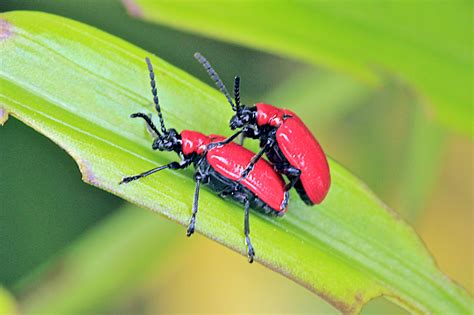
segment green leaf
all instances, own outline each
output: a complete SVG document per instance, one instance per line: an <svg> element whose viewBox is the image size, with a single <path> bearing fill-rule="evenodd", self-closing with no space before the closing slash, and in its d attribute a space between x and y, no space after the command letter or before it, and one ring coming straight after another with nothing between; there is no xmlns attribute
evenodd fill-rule
<svg viewBox="0 0 474 315"><path fill-rule="evenodd" d="M62 147L77 161L85 181L139 205L153 210L184 225L189 222L194 186L191 172L166 171L132 184L118 186L121 178L177 159L176 155L151 151L151 140L142 123L128 118L132 112L152 113L147 69L143 58L150 56L155 68L158 88L164 115L168 126L211 133L229 134L227 123L231 110L219 92L149 53L117 38L77 22L44 13L18 11L0 15L2 54L0 108L17 118L48 137ZM345 313L356 313L368 300L383 294L412 310L427 313L468 313L473 302L468 294L439 271L423 244L413 230L374 196L368 188L337 163L330 161L333 184L326 200L321 206L307 207L294 194L287 215L280 219L253 212L251 219L252 236L257 255L257 261L301 284L324 298ZM241 253L245 253L243 234L243 213L241 205L223 200L205 188L200 198L197 231Z"/></svg>
<svg viewBox="0 0 474 315"><path fill-rule="evenodd" d="M124 2L132 15L151 21L252 47L293 57L319 65L323 64L352 74L369 82L380 82L387 74L401 79L421 94L433 107L434 114L438 121L455 129L473 135L471 126L472 88L472 3L468 1L443 2L405 1L380 2L338 1L238 1L222 3L214 0L206 0L197 2L183 1L128 0Z"/></svg>
<svg viewBox="0 0 474 315"><path fill-rule="evenodd" d="M366 102L372 96L373 92L370 88L344 75L328 71L316 71L312 70L307 70L299 71L285 79L282 83L272 89L270 92L259 98L270 104L291 104L291 109L299 113L305 118L305 122L308 126L313 127L317 126L320 130L324 127L340 119ZM317 106L314 105L317 99Z"/></svg>
<svg viewBox="0 0 474 315"><path fill-rule="evenodd" d="M125 205L119 209L111 216L92 229L83 237L68 247L66 251L41 268L33 275L23 280L18 289L28 293L20 300L22 311L26 314L70 314L101 313L110 304L124 299L135 293L137 288L149 279L149 275L153 274L158 277L167 269L162 267L169 262L178 249L182 248L181 243L186 239L177 237L179 232L177 226L171 225L153 216L151 212L145 212L131 205Z"/></svg>
<svg viewBox="0 0 474 315"><path fill-rule="evenodd" d="M424 112L424 108L419 104L413 104L414 113L411 118L410 135L407 140L407 145L405 150L406 156L401 158L400 163L403 167L400 178L400 189L399 206L406 218L411 222L416 222L426 203L427 197L432 191L441 170L441 162L445 152L444 148L446 136L441 128L427 117Z"/></svg>

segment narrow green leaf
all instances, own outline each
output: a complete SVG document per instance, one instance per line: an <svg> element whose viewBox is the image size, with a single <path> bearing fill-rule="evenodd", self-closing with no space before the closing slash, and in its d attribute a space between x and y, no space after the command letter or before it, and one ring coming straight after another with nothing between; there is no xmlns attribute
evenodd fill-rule
<svg viewBox="0 0 474 315"><path fill-rule="evenodd" d="M410 135L407 141L406 156L402 158L401 163L403 166L400 179L400 189L399 206L403 211L404 217L411 222L415 222L426 203L427 197L433 190L441 168L441 163L445 152L444 148L446 135L440 127L426 115L425 109L419 102L412 105L414 114L411 118Z"/></svg>
<svg viewBox="0 0 474 315"><path fill-rule="evenodd" d="M389 2L335 1L236 1L223 3L215 0L194 1L128 0L123 1L131 14L147 20L264 50L283 54L317 64L323 64L347 72L371 82L378 82L385 73L398 77L416 89L433 107L437 120L457 130L473 135L471 126L472 88L472 3L468 1L430 1L393 1Z"/></svg>
<svg viewBox="0 0 474 315"><path fill-rule="evenodd" d="M159 271L164 271L163 266L170 262L170 258L180 246L184 238L177 239L178 228L156 218L150 213L142 211L131 205L125 205L112 215L90 231L83 237L70 246L50 263L40 268L39 276L35 274L23 280L18 289L26 293L20 300L21 309L26 314L72 314L99 313L113 303L121 300L134 293L138 287L148 280L151 273L159 277Z"/></svg>
<svg viewBox="0 0 474 315"><path fill-rule="evenodd" d="M142 124L127 117L137 111L151 113L149 82L144 58L149 55L155 67L158 87L166 123L180 130L188 129L211 133L228 133L227 123L232 111L217 91L143 50L98 30L70 20L44 13L19 11L0 15L2 27L0 36L2 52L0 107L51 139L66 150L78 163L85 181L166 216L182 224L188 224L194 187L191 171L181 172L168 171L128 185L117 185L122 176L136 173L176 159L175 155L152 152L150 139ZM355 313L369 300L380 295L387 295L412 310L427 313L468 313L473 303L469 295L440 272L415 232L358 180L335 162L330 161L333 183L326 201L318 207L306 207L294 194L287 216L277 219L253 211L251 221L253 243L257 252L257 261L301 284L324 298L345 313ZM245 252L243 233L243 211L240 205L223 200L205 189L200 198L197 231L241 253Z"/></svg>

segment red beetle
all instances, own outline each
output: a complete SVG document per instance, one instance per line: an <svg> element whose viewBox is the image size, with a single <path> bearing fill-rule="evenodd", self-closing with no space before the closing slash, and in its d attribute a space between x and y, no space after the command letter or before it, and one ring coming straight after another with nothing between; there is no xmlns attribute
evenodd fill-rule
<svg viewBox="0 0 474 315"><path fill-rule="evenodd" d="M265 153L278 172L287 175L289 182L284 189L288 190L295 186L295 188L304 202L309 205L318 204L322 202L327 194L330 186L330 172L326 156L318 142L306 126L296 114L288 110L278 108L268 104L258 103L254 106L240 105L240 78L235 76L234 87L234 103L224 84L210 64L201 54L195 53L195 57L204 67L228 101L236 113L231 119L229 124L232 130L241 129L236 133L219 144L224 144L233 141L240 133L244 137L259 139L261 149L241 174L242 178L246 177L260 158Z"/></svg>
<svg viewBox="0 0 474 315"><path fill-rule="evenodd" d="M156 136L152 146L153 150L168 151L174 151L181 157L181 161L167 164L136 175L123 178L120 184L131 182L165 169L183 169L193 164L196 171L194 176L196 183L191 219L187 231L188 237L194 233L198 204L199 191L201 183L208 186L220 196L225 198L229 197L243 204L245 209L244 220L244 230L249 262L253 261L255 253L250 241L249 212L250 207L268 213L283 215L287 208L289 197L288 193L285 189L285 183L280 174L276 172L270 164L263 159L253 163L255 168L245 178L241 178L241 174L253 159L254 153L235 143L220 144L226 140L223 136L213 135L207 136L198 132L185 130L179 134L174 128L166 129L164 123L158 99L153 70L151 63L147 57L153 97L161 126L161 133L156 127L148 115L141 113L135 113L131 115L132 118L139 117L144 119L152 132Z"/></svg>

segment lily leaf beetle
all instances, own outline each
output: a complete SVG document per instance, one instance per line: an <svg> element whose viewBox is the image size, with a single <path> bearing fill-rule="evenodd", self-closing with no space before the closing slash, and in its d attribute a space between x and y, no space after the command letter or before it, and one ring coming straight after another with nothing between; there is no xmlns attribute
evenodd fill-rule
<svg viewBox="0 0 474 315"><path fill-rule="evenodd" d="M137 175L124 177L119 184L129 183L165 169L184 169L193 164L195 169L194 179L196 184L192 208L192 214L187 230L187 235L190 236L194 233L198 209L199 193L201 184L206 185L221 197L230 198L244 205L244 227L245 241L247 248L247 254L249 262L253 262L255 252L250 240L249 212L250 208L277 215L283 215L287 209L289 197L284 180L265 159L252 162L254 153L237 144L232 142L221 144L226 138L218 135L211 135L207 136L199 132L186 130L179 133L174 129L165 127L158 96L153 68L150 60L146 58L148 66L153 99L160 123L160 131L154 124L150 116L143 113L134 113L129 117L144 119L148 127L153 133L155 137L152 146L152 150L167 151L175 151L181 159L162 166L157 167ZM251 161L254 165L253 170L243 179L240 175Z"/></svg>
<svg viewBox="0 0 474 315"><path fill-rule="evenodd" d="M240 176L245 179L265 153L276 171L287 176L290 181L284 189L288 190L294 187L303 201L309 205L320 204L328 193L331 181L327 158L320 145L308 128L296 114L289 110L278 108L268 104L258 103L253 106L248 106L240 104L240 79L237 75L234 80L234 102L220 78L210 64L200 53L196 52L194 56L203 66L219 89L225 96L235 114L230 120L229 125L232 130L239 129L235 134L219 144L224 144L234 140L240 133L242 140L246 137L255 139L259 139L261 149L247 166Z"/></svg>

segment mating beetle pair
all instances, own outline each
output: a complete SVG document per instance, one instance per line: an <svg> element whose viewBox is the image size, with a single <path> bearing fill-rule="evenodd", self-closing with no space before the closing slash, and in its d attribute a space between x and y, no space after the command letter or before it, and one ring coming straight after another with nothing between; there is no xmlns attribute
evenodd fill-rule
<svg viewBox="0 0 474 315"><path fill-rule="evenodd" d="M230 126L233 130L239 128L240 130L228 138L217 135L207 136L199 132L185 130L179 134L174 128L166 129L162 115L157 92L154 73L150 60L146 58L155 108L159 116L161 133L156 127L148 115L141 113L135 113L130 116L143 118L155 136L152 147L155 150L176 152L181 158L181 162L172 162L137 175L123 178L120 184L133 181L165 169L183 169L193 164L196 170L194 177L196 184L191 218L187 231L188 236L193 234L197 215L200 184L206 185L223 198L229 197L244 205L244 230L249 262L253 261L255 253L250 240L249 209L253 208L268 213L283 215L287 209L289 197L288 190L294 187L305 202L310 205L321 202L327 194L330 183L329 169L326 157L318 143L307 128L294 113L265 104L257 104L253 107L240 105L240 79L236 77L234 83L234 103L222 81L206 59L197 52L194 56L205 68L221 92L223 92L236 114L231 119ZM260 139L261 150L256 155L242 146L232 142L238 136ZM280 174L286 175L290 181L287 185ZM265 153L272 164L261 158Z"/></svg>

